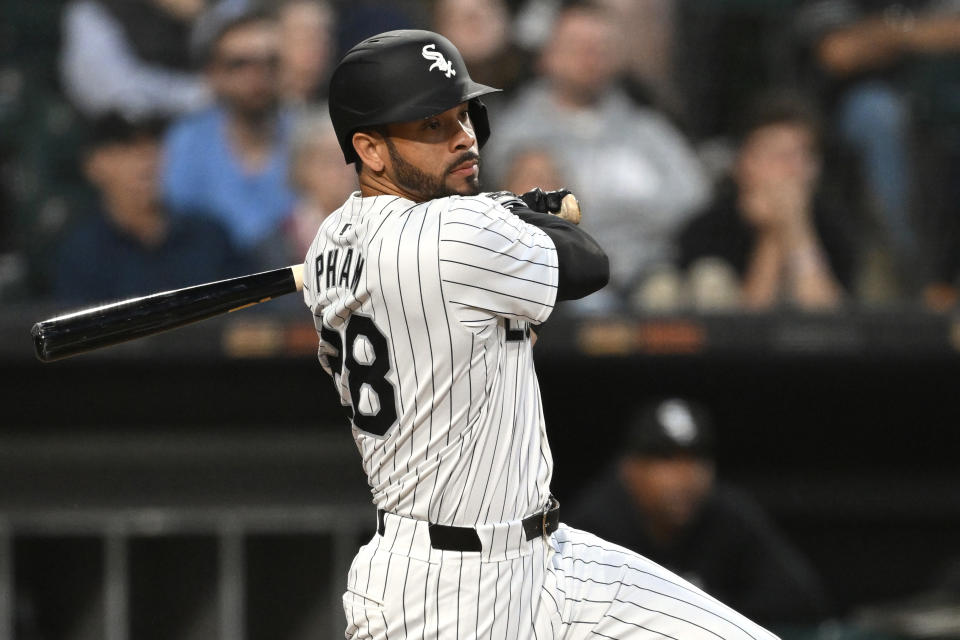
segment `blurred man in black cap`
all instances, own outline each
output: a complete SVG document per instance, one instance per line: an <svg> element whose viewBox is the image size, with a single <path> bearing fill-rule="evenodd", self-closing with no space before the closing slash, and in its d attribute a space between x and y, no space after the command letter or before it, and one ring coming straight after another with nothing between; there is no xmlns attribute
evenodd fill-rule
<svg viewBox="0 0 960 640"><path fill-rule="evenodd" d="M815 572L754 502L744 494L716 482L713 452L714 434L709 413L701 404L673 397L642 406L630 419L622 454L602 477L581 495L564 519L569 525L591 531L608 540L634 550L673 571L767 627L813 625L827 617L824 593Z"/></svg>

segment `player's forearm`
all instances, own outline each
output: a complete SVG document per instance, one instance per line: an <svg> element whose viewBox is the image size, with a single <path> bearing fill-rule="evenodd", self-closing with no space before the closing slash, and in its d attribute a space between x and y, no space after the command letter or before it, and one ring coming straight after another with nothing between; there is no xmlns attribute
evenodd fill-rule
<svg viewBox="0 0 960 640"><path fill-rule="evenodd" d="M606 286L609 280L609 261L607 255L592 237L577 226L552 214L540 213L523 208L517 208L512 211L524 221L541 229L551 238L557 250L559 270L557 300L568 300L581 298Z"/></svg>

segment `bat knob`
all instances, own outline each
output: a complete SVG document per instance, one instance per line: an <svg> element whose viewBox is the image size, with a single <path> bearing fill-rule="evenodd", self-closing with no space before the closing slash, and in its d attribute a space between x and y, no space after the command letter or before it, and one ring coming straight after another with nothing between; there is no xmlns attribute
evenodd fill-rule
<svg viewBox="0 0 960 640"><path fill-rule="evenodd" d="M45 326L41 321L33 325L31 329L31 334L34 345L35 354L38 359L44 362L48 362L53 359L47 348Z"/></svg>

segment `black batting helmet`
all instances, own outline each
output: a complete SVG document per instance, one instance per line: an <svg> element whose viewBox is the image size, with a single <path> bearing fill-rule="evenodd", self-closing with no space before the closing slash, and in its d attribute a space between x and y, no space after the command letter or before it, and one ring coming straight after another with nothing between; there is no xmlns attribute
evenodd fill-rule
<svg viewBox="0 0 960 640"><path fill-rule="evenodd" d="M479 147L489 138L490 130L486 109L478 97L499 90L473 81L458 50L448 39L436 33L423 30L395 30L370 37L351 48L338 63L332 75L328 99L331 118L346 162L353 163L359 159L352 145L352 134L365 127L417 120L441 113L467 101Z"/></svg>

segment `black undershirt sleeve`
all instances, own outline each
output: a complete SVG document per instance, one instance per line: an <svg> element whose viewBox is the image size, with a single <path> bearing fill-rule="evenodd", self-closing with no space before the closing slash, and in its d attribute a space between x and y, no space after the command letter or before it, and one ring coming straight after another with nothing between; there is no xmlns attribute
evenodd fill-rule
<svg viewBox="0 0 960 640"><path fill-rule="evenodd" d="M595 240L588 234L577 226L553 214L535 212L526 207L517 206L509 208L512 212L526 222L543 230L552 240L557 250L559 271L557 297L557 301L579 299L604 287L609 282L609 263L607 255Z"/></svg>

